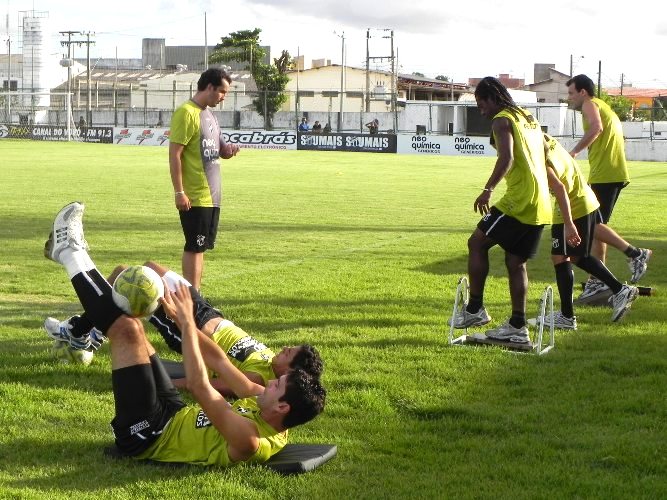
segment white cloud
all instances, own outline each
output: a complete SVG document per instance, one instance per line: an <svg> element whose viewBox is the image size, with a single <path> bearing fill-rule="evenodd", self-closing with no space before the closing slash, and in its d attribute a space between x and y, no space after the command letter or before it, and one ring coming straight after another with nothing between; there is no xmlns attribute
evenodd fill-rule
<svg viewBox="0 0 667 500"><path fill-rule="evenodd" d="M270 45L274 56L284 49L305 55L306 60L325 57L340 63L341 39L332 32L345 32L348 65L365 65L367 28L389 28L394 30L394 42L400 69L405 72L419 71L429 76L444 74L465 82L468 77L508 73L532 81L533 63L553 62L560 71L568 72L570 53L575 57L575 69L597 78L598 61L603 61L603 83L615 84L622 72L632 83L667 88L667 68L656 60L667 35L667 23L663 19L663 0L635 0L632 7L637 18L628 16L621 7L625 0L608 0L603 7L578 0L553 0L547 4L530 0L499 2L495 0L477 0L473 3L453 3L440 0L405 1L383 0L194 0L187 2L172 0L148 0L111 10L103 3L60 0L57 5L48 0L9 0L10 20L15 31L18 10L50 10L54 30L76 29L97 32L92 52L95 56L114 57L116 48L120 57L140 57L142 37L166 38L168 45L204 44L204 10L207 14L208 42L213 45L230 32L258 27L262 30L262 43ZM371 55L389 55L389 42L377 37L381 32L375 32L371 42ZM53 37L54 50L60 50L58 34ZM4 2L0 2L0 21L5 19Z"/></svg>

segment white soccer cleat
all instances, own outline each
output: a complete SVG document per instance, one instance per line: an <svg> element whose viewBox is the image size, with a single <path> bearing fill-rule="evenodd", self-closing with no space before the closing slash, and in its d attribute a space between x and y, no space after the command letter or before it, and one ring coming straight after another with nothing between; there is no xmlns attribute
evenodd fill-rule
<svg viewBox="0 0 667 500"><path fill-rule="evenodd" d="M98 329L94 328L78 337L73 334L73 330L76 322L80 320L80 316L76 315L62 321L52 317L47 317L44 323L44 327L49 337L55 340L68 343L71 348L77 350L98 350L107 339Z"/></svg>
<svg viewBox="0 0 667 500"><path fill-rule="evenodd" d="M627 312L630 308L633 302L638 296L639 292L637 287L628 285L623 285L623 288L609 299L613 306L612 321L615 322L619 321Z"/></svg>
<svg viewBox="0 0 667 500"><path fill-rule="evenodd" d="M507 322L494 329L489 330L485 332L487 338L496 340L507 341L517 343L529 343L530 341L529 332L526 326L519 328L513 327L507 320Z"/></svg>
<svg viewBox="0 0 667 500"><path fill-rule="evenodd" d="M485 308L481 307L477 313L470 313L465 310L458 311L454 317L449 319L448 323L451 327L453 321L453 328L460 329L477 326L482 326L490 322L491 318Z"/></svg>
<svg viewBox="0 0 667 500"><path fill-rule="evenodd" d="M643 277L647 270L647 264L652 255L652 250L640 248L640 255L634 258L628 258L628 264L631 274L631 283L636 283Z"/></svg>
<svg viewBox="0 0 667 500"><path fill-rule="evenodd" d="M60 257L62 251L67 248L75 250L88 250L88 245L84 237L82 221L84 209L84 205L78 202L72 202L61 209L56 216L53 225L53 229L48 239L45 244L44 251L45 257L62 264Z"/></svg>
<svg viewBox="0 0 667 500"><path fill-rule="evenodd" d="M574 300L574 304L583 305L605 303L613 294L610 288L601 281L596 278L589 278L586 283L584 291Z"/></svg>
<svg viewBox="0 0 667 500"><path fill-rule="evenodd" d="M552 315L553 317L554 328L559 329L564 329L577 330L577 323L576 316L569 318L563 315L561 311L556 311L552 314L547 314L544 319L544 327L551 327ZM527 319L527 323L531 326L539 326L541 322L541 318L540 317L536 318Z"/></svg>

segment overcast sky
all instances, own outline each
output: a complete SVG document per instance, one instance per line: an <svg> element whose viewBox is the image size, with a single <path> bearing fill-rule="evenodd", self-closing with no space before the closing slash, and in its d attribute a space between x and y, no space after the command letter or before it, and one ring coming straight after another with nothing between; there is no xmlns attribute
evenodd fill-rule
<svg viewBox="0 0 667 500"><path fill-rule="evenodd" d="M60 0L0 0L2 53L6 53L6 17L8 12L10 35L15 39L18 26L18 12L25 10L48 11L51 27L55 33L51 39L54 52L61 52L58 31L74 30L95 32L95 44L91 51L92 57L114 57L117 51L119 58L141 57L141 38L165 38L167 45L204 45L204 15L206 11L208 43L213 45L230 32L260 27L262 44L271 46L272 57L277 57L283 49L304 55L308 68L312 59L328 58L338 65L341 61L341 35L344 31L348 66L365 66L367 28L372 28L370 55L378 57L391 55L390 39L381 38L386 29L393 29L400 73L420 72L430 77L442 74L464 83L469 78L506 73L533 83L533 63L553 63L558 70L568 74L571 55L575 73L586 73L597 81L598 61L602 60L602 83L604 87L619 86L622 72L625 82L638 87L667 88L667 65L664 58L667 45L667 10L664 0L608 1L604 2L563 0L477 0L473 2L438 0L328 0L189 0L143 0L135 2L116 2ZM76 56L85 56L85 51L80 49Z"/></svg>

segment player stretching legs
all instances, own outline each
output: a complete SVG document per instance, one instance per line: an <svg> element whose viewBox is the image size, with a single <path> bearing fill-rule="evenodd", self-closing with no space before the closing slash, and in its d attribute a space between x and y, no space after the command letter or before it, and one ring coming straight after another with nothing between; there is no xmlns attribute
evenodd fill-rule
<svg viewBox="0 0 667 500"><path fill-rule="evenodd" d="M468 265L470 288L470 300L466 308L450 320L456 329L487 324L491 319L483 306L483 293L489 269L488 251L497 244L505 251L505 261L509 279L512 314L508 321L496 328L486 332L486 337L528 344L529 338L525 315L528 280L525 262L535 255L544 225L551 222L551 211L543 149L542 133L539 124L531 114L516 105L506 88L494 77L484 77L477 87L475 96L481 115L492 119L492 144L496 147L498 156L494 169L474 204L475 211L479 211L483 216L468 241L469 254ZM491 194L496 186L504 177L507 183L506 195L494 205L490 206Z"/></svg>
<svg viewBox="0 0 667 500"><path fill-rule="evenodd" d="M175 319L182 333L183 356L188 389L200 407L186 406L173 385L153 347L145 335L141 321L126 315L116 306L112 298L110 285L99 272L87 253L82 226L83 205L75 202L68 205L59 212L54 222L52 234L45 246L45 255L65 267L81 303L97 328L109 338L111 346L112 382L115 405L115 415L112 422L116 446L121 453L138 459L206 465L228 466L240 462L264 462L286 445L288 428L307 422L319 414L324 408L325 392L318 379L300 370L293 371L272 382L265 388L250 381L230 363L217 345L196 329L193 314L193 305L188 288L181 284L175 292L167 291L162 303L169 316ZM240 398L231 405L210 385L205 362L221 362L222 376Z"/></svg>
<svg viewBox="0 0 667 500"><path fill-rule="evenodd" d="M624 139L622 125L616 113L603 101L595 97L595 84L588 76L581 74L575 76L566 82L568 89L568 101L573 109L581 111L584 134L580 140L570 151L570 155L574 158L587 147L590 167L588 182L600 204L600 212L602 219L595 232L592 253L604 263L606 259L606 245L610 244L626 255L631 273L631 282L636 283L645 274L652 252L648 249L637 248L631 245L607 226L621 191L630 181L626 160ZM576 301L583 304L597 301L610 295L609 289L598 280L591 279L587 283L584 291Z"/></svg>
<svg viewBox="0 0 667 500"><path fill-rule="evenodd" d="M552 227L552 261L554 265L561 306L561 310L553 313L554 327L564 329L577 329L577 321L574 313L573 298L574 276L572 268L573 263L596 278L609 287L613 294L611 301L613 306L612 321L619 321L628 310L638 294L637 287L621 284L601 261L591 254L593 235L597 230L599 218L598 208L599 204L594 193L586 183L575 161L557 140L545 134L545 155L550 189L558 201L554 208L554 223ZM568 224L576 226L571 231L578 237L568 236ZM533 325L537 324L537 318L527 321ZM550 325L551 317L546 317L545 323Z"/></svg>

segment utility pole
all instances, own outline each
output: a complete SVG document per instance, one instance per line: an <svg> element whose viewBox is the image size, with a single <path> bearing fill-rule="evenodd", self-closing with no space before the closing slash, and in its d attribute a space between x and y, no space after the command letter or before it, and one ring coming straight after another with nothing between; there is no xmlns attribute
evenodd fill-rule
<svg viewBox="0 0 667 500"><path fill-rule="evenodd" d="M370 66L370 61L378 60L382 62L387 59L391 64L392 94L391 100L392 104L392 111L394 111L395 105L395 89L393 88L395 61L395 57L393 43L393 30L386 28L384 29L375 29L378 31L391 32L387 35L381 36L381 38L389 38L391 46L391 54L388 56L370 56L369 52L370 28L367 32L367 46L366 69L366 112L370 112L370 76L369 72Z"/></svg>
<svg viewBox="0 0 667 500"><path fill-rule="evenodd" d="M90 51L90 47L91 43L96 43L93 41L91 42L90 38L91 34L93 35L95 33L87 32L83 34L85 34L87 38L85 43L87 47L87 108L86 106L87 112L87 119L86 121L88 126L92 126L92 114L91 99L92 101L91 92L91 74Z"/></svg>
<svg viewBox="0 0 667 500"><path fill-rule="evenodd" d="M343 31L340 35L336 35L341 38L341 62L340 85L339 108L339 115L337 131L341 133L343 126L343 110L344 88L345 59L345 36ZM337 34L335 30L333 34Z"/></svg>
<svg viewBox="0 0 667 500"><path fill-rule="evenodd" d="M7 123L11 123L11 97L9 92L11 91L11 36L9 28L9 12L6 16L7 42L8 61L7 91L8 93L6 99L6 119Z"/></svg>
<svg viewBox="0 0 667 500"><path fill-rule="evenodd" d="M11 97L10 93L11 89L11 38L8 32L7 44L8 52L8 67L7 90L8 94L6 100L6 119L8 123L11 123Z"/></svg>
<svg viewBox="0 0 667 500"><path fill-rule="evenodd" d="M572 76L573 71L573 56L574 55L570 54L570 66L569 71L570 79L573 75Z"/></svg>
<svg viewBox="0 0 667 500"><path fill-rule="evenodd" d="M71 89L71 77L72 55L72 44L76 43L80 45L81 40L72 40L72 36L81 34L81 31L60 31L59 33L63 36L67 36L67 41L61 41L61 46L67 46L67 92L66 101L67 119L68 141L69 138L71 127L73 120L71 108L72 108Z"/></svg>
<svg viewBox="0 0 667 500"><path fill-rule="evenodd" d="M369 71L370 67L369 44L370 36L370 29L371 28L367 29L366 48L366 89L365 104L365 108L366 112L370 112L370 75Z"/></svg>
<svg viewBox="0 0 667 500"><path fill-rule="evenodd" d="M623 95L624 79L624 75L622 72L621 76L620 85L620 93L621 97Z"/></svg>
<svg viewBox="0 0 667 500"><path fill-rule="evenodd" d="M602 63L600 59L599 63L598 76L597 96L599 98L600 98L601 92L601 71Z"/></svg>
<svg viewBox="0 0 667 500"><path fill-rule="evenodd" d="M204 12L204 56L205 70L208 70L208 52L207 33L207 14L208 13Z"/></svg>
<svg viewBox="0 0 667 500"><path fill-rule="evenodd" d="M392 80L391 99L392 123L393 121L392 128L395 134L397 130L397 120L396 97L397 91L396 64L394 48L394 32L392 29L390 33L391 43L391 68Z"/></svg>

